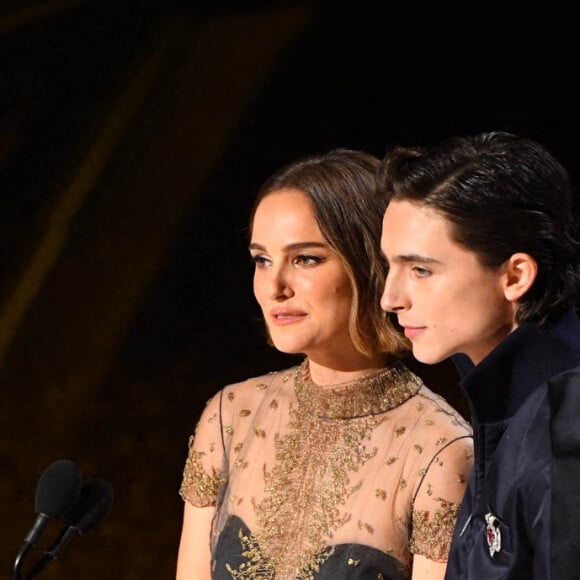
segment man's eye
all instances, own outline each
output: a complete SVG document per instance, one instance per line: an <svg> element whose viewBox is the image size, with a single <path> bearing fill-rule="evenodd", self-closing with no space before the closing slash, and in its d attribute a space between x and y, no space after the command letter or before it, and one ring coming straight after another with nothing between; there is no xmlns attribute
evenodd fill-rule
<svg viewBox="0 0 580 580"><path fill-rule="evenodd" d="M417 276L422 278L430 276L432 272L428 269L420 266L415 266L414 265L413 270Z"/></svg>

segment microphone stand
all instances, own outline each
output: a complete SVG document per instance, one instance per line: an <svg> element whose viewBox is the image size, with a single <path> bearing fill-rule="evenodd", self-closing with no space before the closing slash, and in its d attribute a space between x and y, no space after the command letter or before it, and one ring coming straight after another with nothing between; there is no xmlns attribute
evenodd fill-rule
<svg viewBox="0 0 580 580"><path fill-rule="evenodd" d="M39 513L32 528L27 535L16 557L13 569L13 580L23 580L21 569L22 563L25 557L33 545L37 543L43 530L50 518L47 514Z"/></svg>
<svg viewBox="0 0 580 580"><path fill-rule="evenodd" d="M64 529L51 547L47 550L43 556L35 565L24 579L13 579L16 580L30 580L38 575L45 567L48 563L55 559L60 555L64 548L70 541L74 537L79 534L79 530L71 526Z"/></svg>
<svg viewBox="0 0 580 580"><path fill-rule="evenodd" d="M21 568L22 562L24 558L30 549L30 544L24 544L19 551L15 560L13 570L13 577L12 575L13 580L23 580L21 572Z"/></svg>

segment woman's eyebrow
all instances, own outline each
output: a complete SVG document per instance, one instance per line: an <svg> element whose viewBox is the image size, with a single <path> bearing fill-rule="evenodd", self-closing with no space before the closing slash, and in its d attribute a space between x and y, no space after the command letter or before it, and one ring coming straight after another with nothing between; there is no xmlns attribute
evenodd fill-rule
<svg viewBox="0 0 580 580"><path fill-rule="evenodd" d="M327 248L328 246L326 243L317 241L306 241L304 242L298 242L289 244L283 247L285 251L294 251L302 249L315 247L322 248ZM258 243L254 242L249 245L249 250L256 250L265 251L266 247Z"/></svg>

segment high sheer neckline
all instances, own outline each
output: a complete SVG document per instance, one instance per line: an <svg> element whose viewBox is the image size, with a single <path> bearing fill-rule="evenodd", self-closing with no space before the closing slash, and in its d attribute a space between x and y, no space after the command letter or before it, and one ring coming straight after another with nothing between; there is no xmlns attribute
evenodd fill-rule
<svg viewBox="0 0 580 580"><path fill-rule="evenodd" d="M421 387L422 382L417 376L402 365L395 363L387 367L350 381L333 385L320 386L313 382L310 377L308 359L296 368L294 376L294 385L298 404L307 414L324 419L349 419L377 414L387 411L399 406L417 393Z"/></svg>

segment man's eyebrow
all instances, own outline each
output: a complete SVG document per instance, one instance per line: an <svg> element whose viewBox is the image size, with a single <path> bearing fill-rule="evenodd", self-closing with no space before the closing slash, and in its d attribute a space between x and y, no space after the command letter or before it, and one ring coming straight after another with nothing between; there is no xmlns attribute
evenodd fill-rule
<svg viewBox="0 0 580 580"><path fill-rule="evenodd" d="M317 241L307 241L303 242L292 243L284 246L284 251L294 251L309 248L326 248L329 246L326 243ZM249 246L249 250L255 250L266 251L266 247L261 244L253 242Z"/></svg>
<svg viewBox="0 0 580 580"><path fill-rule="evenodd" d="M441 261L430 257L417 254L407 254L403 255L399 255L394 257L391 261L402 263L417 262L424 263L428 263L441 264Z"/></svg>

